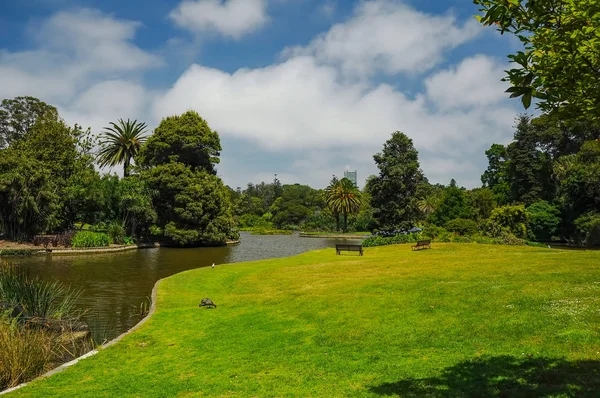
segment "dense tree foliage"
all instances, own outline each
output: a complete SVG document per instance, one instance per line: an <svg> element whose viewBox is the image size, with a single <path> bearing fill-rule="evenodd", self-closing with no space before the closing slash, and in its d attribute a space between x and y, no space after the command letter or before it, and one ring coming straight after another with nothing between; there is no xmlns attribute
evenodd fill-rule
<svg viewBox="0 0 600 398"><path fill-rule="evenodd" d="M515 35L522 43L525 49L508 56L516 67L507 71L507 79L513 86L507 90L515 97L521 97L526 109L531 105L532 98L536 98L541 109L546 112L558 111L565 119L582 118L592 121L600 121L600 37L597 30L600 25L600 0L473 0L479 7L482 14L479 18L484 25L495 25L501 33L509 33Z"/></svg>
<svg viewBox="0 0 600 398"><path fill-rule="evenodd" d="M382 230L392 230L406 228L411 228L420 217L419 202L417 195L418 186L424 179L418 160L418 152L414 147L411 139L401 132L394 132L392 136L384 145L382 152L373 156L380 173L368 181L367 190L371 196L371 203L373 207L374 217L377 227Z"/></svg>
<svg viewBox="0 0 600 398"><path fill-rule="evenodd" d="M215 174L214 164L219 162L218 156L221 148L218 136L196 112L190 111L182 115L165 118L140 150L139 164L142 168L141 177L156 194L152 197L154 208L159 209L157 213L157 224L165 243L180 246L188 246L225 244L228 239L235 237L229 191Z"/></svg>
<svg viewBox="0 0 600 398"><path fill-rule="evenodd" d="M342 214L344 221L343 231L348 233L348 215L357 213L360 211L362 199L360 190L347 178L343 178L342 180L336 181L326 189L326 202L328 207L334 215Z"/></svg>
<svg viewBox="0 0 600 398"><path fill-rule="evenodd" d="M219 159L221 148L220 140L218 134L209 127L206 121L193 111L188 111L182 115L168 117L162 120L160 124L155 130L153 135L148 139L140 156L140 160L146 168L175 162L185 164L195 171L202 170L208 173L216 174L215 165L219 163Z"/></svg>
<svg viewBox="0 0 600 398"><path fill-rule="evenodd" d="M51 121L58 121L58 112L56 108L45 103L33 97L17 97L13 99L4 99L0 106L0 149L1 149L24 137L36 123L39 119L47 119Z"/></svg>

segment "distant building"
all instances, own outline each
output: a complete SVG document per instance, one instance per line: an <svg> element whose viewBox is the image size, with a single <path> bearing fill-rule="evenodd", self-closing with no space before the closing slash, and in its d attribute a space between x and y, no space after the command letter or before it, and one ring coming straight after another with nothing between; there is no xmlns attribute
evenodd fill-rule
<svg viewBox="0 0 600 398"><path fill-rule="evenodd" d="M350 171L346 170L345 172L344 170L344 178L346 178L350 180L356 187L358 187L357 182L357 171Z"/></svg>

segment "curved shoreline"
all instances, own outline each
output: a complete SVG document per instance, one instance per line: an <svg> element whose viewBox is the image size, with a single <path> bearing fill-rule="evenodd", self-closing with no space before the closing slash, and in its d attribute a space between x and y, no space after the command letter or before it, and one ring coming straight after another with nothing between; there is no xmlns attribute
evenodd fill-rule
<svg viewBox="0 0 600 398"><path fill-rule="evenodd" d="M165 278L161 278L155 283L151 295L151 305L148 314L134 326L125 332L108 342L81 356L59 366L37 377L30 381L23 383L0 392L0 395L8 394L25 386L34 381L49 377L59 373L76 364L82 360L97 354L101 351L115 344L138 329L149 320L156 310L156 303L158 288L160 284Z"/></svg>
<svg viewBox="0 0 600 398"><path fill-rule="evenodd" d="M301 233L300 232L299 237L306 238L320 238L341 239L365 239L370 235L361 235L339 234L311 234Z"/></svg>

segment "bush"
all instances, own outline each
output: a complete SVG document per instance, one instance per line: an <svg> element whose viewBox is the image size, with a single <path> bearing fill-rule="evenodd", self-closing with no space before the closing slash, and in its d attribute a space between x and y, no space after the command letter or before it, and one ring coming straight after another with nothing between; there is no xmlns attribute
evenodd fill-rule
<svg viewBox="0 0 600 398"><path fill-rule="evenodd" d="M441 236L445 236L449 234L449 233L445 228L438 226L434 224L432 224L424 228L422 233L423 237L427 238L431 240L435 240Z"/></svg>
<svg viewBox="0 0 600 398"><path fill-rule="evenodd" d="M560 212L557 207L551 205L545 201L537 201L527 208L528 217L527 230L529 239L536 240L549 240L557 231L561 221L560 216Z"/></svg>
<svg viewBox="0 0 600 398"><path fill-rule="evenodd" d="M88 231L80 231L73 237L72 244L71 242L73 248L86 248L105 247L110 245L110 239L108 235L104 233L100 233Z"/></svg>
<svg viewBox="0 0 600 398"><path fill-rule="evenodd" d="M122 244L125 242L126 232L124 227L120 222L113 221L108 225L107 230L107 234L112 242L116 244Z"/></svg>
<svg viewBox="0 0 600 398"><path fill-rule="evenodd" d="M600 214L591 212L592 213L587 213L576 220L575 223L578 231L583 238L585 244L589 246L600 246Z"/></svg>
<svg viewBox="0 0 600 398"><path fill-rule="evenodd" d="M421 239L421 233L411 233L409 234L400 234L393 236L386 237L382 236L372 236L366 239L362 242L363 247L372 247L389 245L393 244L414 243Z"/></svg>
<svg viewBox="0 0 600 398"><path fill-rule="evenodd" d="M459 235L463 236L467 235L468 236L473 235L477 233L477 224L475 221L468 219L458 218L453 220L449 221L445 224L445 228L449 231L457 233Z"/></svg>
<svg viewBox="0 0 600 398"><path fill-rule="evenodd" d="M256 229L252 230L252 235L292 235L294 231L290 230L286 230L268 229Z"/></svg>
<svg viewBox="0 0 600 398"><path fill-rule="evenodd" d="M527 231L526 225L528 221L528 215L523 205L518 205L514 206L504 206L496 208L492 211L491 215L484 228L490 236L500 238L501 236L506 235L506 232L519 238L525 238Z"/></svg>

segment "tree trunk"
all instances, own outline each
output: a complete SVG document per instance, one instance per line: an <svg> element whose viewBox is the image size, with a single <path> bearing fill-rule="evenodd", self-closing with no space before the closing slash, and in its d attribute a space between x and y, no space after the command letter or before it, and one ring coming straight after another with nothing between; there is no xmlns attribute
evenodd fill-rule
<svg viewBox="0 0 600 398"><path fill-rule="evenodd" d="M124 177L129 177L130 159L128 158L127 157L124 161Z"/></svg>
<svg viewBox="0 0 600 398"><path fill-rule="evenodd" d="M343 232L346 233L348 232L347 222L348 216L348 214L345 210L344 213L344 228Z"/></svg>

